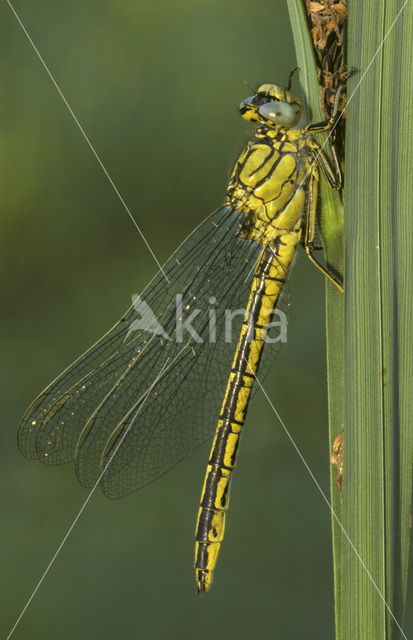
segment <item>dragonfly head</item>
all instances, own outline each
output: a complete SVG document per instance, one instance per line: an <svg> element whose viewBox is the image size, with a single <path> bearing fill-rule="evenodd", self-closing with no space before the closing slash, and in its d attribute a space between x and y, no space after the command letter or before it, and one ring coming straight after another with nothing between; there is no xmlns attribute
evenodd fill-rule
<svg viewBox="0 0 413 640"><path fill-rule="evenodd" d="M294 96L284 88L271 84L263 84L258 89L256 94L243 101L240 106L240 114L246 120L267 125L274 128L279 127L286 128L290 128L296 125L301 115L301 103L299 99Z"/></svg>

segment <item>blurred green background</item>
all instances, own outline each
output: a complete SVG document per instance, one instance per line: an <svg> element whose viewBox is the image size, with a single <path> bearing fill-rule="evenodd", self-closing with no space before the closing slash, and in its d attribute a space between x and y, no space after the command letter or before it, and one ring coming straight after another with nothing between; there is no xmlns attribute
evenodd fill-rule
<svg viewBox="0 0 413 640"><path fill-rule="evenodd" d="M1 236L2 380L1 474L4 493L0 545L1 551L2 634L6 636L88 494L75 480L73 466L51 468L23 459L16 447L16 432L21 414L39 391L118 319L130 303L131 294L142 290L157 267L6 3L1 7L2 77L3 91L1 130L3 151ZM227 638L333 638L333 590L329 511L262 394L258 393L251 407L233 483L228 526L211 593L201 599L196 595L192 565L195 520L209 445L198 450L158 482L120 501L110 501L96 491L14 633L14 638L207 638L224 632ZM187 234L223 200L229 169L252 129L236 115L239 102L251 92L245 83L277 82L283 85L296 62L286 4L281 0L142 1L15 1L15 8L161 263ZM325 367L323 280L299 250L290 282L291 311L288 340L266 382L266 389L324 491L328 493L329 464Z"/></svg>

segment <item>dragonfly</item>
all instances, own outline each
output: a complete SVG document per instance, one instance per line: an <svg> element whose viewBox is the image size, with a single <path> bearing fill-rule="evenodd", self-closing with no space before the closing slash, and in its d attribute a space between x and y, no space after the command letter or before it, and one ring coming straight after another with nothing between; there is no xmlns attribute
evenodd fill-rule
<svg viewBox="0 0 413 640"><path fill-rule="evenodd" d="M313 137L313 133L332 132L340 116L337 99L331 118L297 129L301 113L301 101L290 92L294 68L285 87L265 83L240 104L240 116L255 126L255 133L233 165L224 204L208 217L185 240L119 321L101 338L63 372L33 402L23 416L18 434L19 449L27 457L51 465L74 462L77 478L84 487L100 486L109 498L120 498L153 482L215 433L200 500L195 539L195 570L198 593L209 591L224 533L232 473L236 463L238 447L257 376L264 377L281 344L274 315L286 306L282 293L298 244L303 246L309 260L342 292L341 279L316 258L317 199L320 170L332 189L339 190L343 182L332 138L328 155Z"/></svg>

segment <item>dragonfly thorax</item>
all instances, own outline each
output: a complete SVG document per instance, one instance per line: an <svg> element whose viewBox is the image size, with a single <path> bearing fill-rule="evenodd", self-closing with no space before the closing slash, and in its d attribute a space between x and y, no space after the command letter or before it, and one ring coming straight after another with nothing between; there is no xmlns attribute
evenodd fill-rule
<svg viewBox="0 0 413 640"><path fill-rule="evenodd" d="M299 129L281 130L262 126L257 129L255 138L249 142L234 164L227 190L227 204L230 208L247 213L248 224L243 227L244 234L250 238L265 244L269 236L274 237L273 229L277 228L277 236L299 226L304 209L305 191L310 173L318 181L318 171L316 167L311 167L311 155L308 148L308 140L301 140Z"/></svg>

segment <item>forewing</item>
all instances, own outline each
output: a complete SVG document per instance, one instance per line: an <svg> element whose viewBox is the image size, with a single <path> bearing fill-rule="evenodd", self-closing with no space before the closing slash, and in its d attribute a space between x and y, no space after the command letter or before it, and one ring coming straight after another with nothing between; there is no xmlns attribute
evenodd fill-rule
<svg viewBox="0 0 413 640"><path fill-rule="evenodd" d="M243 315L249 296L255 264L262 249L258 243L246 240L240 232L245 214L222 208L205 220L185 241L140 296L162 326L162 335L135 326L141 319L141 309L132 306L114 327L55 380L34 402L24 416L19 432L19 445L25 456L38 458L48 464L58 464L76 459L76 469L80 482L86 486L93 486L105 470L101 483L106 495L119 497L139 488L162 474L213 434L222 401ZM177 335L177 294L181 295L181 320L185 321L194 313L191 323L193 335L184 328L180 341ZM231 325L226 321L226 311L232 312L240 310ZM266 347L266 361L280 345L271 344Z"/></svg>
<svg viewBox="0 0 413 640"><path fill-rule="evenodd" d="M23 416L18 435L18 441L21 452L28 458L38 458L48 464L59 464L73 460L78 437L87 420L116 382L136 354L140 345L150 338L150 333L137 331L130 333L131 327L141 316L132 305L117 324L52 382L34 401ZM182 244L148 286L142 295L155 313L163 314L174 301L176 293L192 279L195 265L205 263L205 255L212 253L215 245L220 243L227 232L236 234L239 216L223 207L207 218Z"/></svg>

